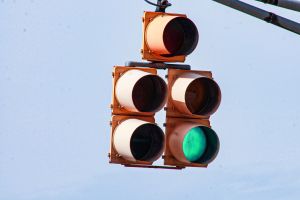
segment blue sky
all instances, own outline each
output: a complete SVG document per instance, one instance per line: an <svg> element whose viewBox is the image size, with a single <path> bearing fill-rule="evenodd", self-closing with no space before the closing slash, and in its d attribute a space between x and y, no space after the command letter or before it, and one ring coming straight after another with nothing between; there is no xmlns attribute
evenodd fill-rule
<svg viewBox="0 0 300 200"><path fill-rule="evenodd" d="M220 108L212 117L211 123L220 138L221 148L217 159L206 169L189 168L181 171L125 168L121 166L108 164L110 105L111 95L111 66L124 64L128 60L140 61L142 17L143 11L155 9L141 0L119 1L66 0L62 1L39 0L1 0L0 5L0 175L0 200L47 200L118 199L201 199L270 199L274 200L289 199L300 199L300 147L300 116L299 69L300 36L210 1L170 1L174 4L167 12L185 13L193 20L199 29L200 39L197 49L187 58L186 63L196 70L211 70L222 90L223 98ZM254 4L295 20L300 21L299 13L248 1ZM164 121L164 111L155 117L161 126Z"/></svg>

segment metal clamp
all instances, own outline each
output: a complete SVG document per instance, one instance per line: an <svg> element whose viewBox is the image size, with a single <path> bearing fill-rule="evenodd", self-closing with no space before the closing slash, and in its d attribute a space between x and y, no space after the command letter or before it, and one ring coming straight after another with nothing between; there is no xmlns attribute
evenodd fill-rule
<svg viewBox="0 0 300 200"><path fill-rule="evenodd" d="M156 8L155 12L165 12L165 9L173 4L170 3L166 0L157 0L157 4L154 3L148 0L143 0L146 2L151 5L156 6Z"/></svg>

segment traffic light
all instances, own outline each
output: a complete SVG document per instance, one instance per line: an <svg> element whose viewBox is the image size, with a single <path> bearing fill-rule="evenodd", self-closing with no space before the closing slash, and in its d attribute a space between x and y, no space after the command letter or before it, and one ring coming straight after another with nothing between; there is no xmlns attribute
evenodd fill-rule
<svg viewBox="0 0 300 200"><path fill-rule="evenodd" d="M125 165L132 164L142 164L150 165L162 155L164 149L165 139L164 133L159 126L155 124L154 116L157 111L164 107L167 96L167 87L165 81L157 75L156 69L148 68L142 68L119 66L113 68L113 92L111 108L112 109L111 132L111 141L109 157L110 157L110 163L116 163Z"/></svg>
<svg viewBox="0 0 300 200"><path fill-rule="evenodd" d="M212 72L192 70L190 65L180 64L168 62L184 62L187 56L194 51L198 43L199 34L196 25L184 14L165 13L165 8L171 5L166 1L158 0L156 4L145 1L156 6L156 12L144 12L143 21L143 42L141 52L143 59L151 62L142 62L130 61L124 66L114 66L113 71L113 88L111 108L112 112L111 125L111 134L109 158L110 163L121 164L125 166L138 167L180 169L186 167L206 167L218 154L220 143L217 135L210 125L210 116L217 110L221 100L221 92L217 83L212 79ZM155 113L162 109L166 105L165 133L155 122ZM167 83L157 75L157 69L168 69ZM164 166L156 166L151 164L162 156L164 160Z"/></svg>
<svg viewBox="0 0 300 200"><path fill-rule="evenodd" d="M184 70L168 69L168 97L166 111L166 146L164 156L164 164L169 165L185 167L187 166L200 167L206 167L217 156L220 144L218 137L214 130L211 129L209 120L210 116L216 111L221 101L221 92L217 83L213 80L211 72L207 71Z"/></svg>
<svg viewBox="0 0 300 200"><path fill-rule="evenodd" d="M190 54L196 47L198 42L198 32L197 28L194 23L183 14L177 14L158 12L144 12L143 23L143 43L141 52L142 54L142 58L145 60L159 62L184 62L186 56Z"/></svg>

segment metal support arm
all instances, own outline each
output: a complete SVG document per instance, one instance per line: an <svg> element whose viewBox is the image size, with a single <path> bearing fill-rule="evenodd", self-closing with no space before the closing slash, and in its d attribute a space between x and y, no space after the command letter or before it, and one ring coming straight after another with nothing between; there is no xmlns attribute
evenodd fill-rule
<svg viewBox="0 0 300 200"><path fill-rule="evenodd" d="M214 1L227 6L229 7L245 13L252 16L265 21L272 24L280 27L300 35L300 24L291 20L285 18L264 10L251 5L237 0L212 0Z"/></svg>
<svg viewBox="0 0 300 200"><path fill-rule="evenodd" d="M257 0L255 1L259 1L264 3L273 5L281 7L288 9L289 9L300 12L300 1L296 0Z"/></svg>

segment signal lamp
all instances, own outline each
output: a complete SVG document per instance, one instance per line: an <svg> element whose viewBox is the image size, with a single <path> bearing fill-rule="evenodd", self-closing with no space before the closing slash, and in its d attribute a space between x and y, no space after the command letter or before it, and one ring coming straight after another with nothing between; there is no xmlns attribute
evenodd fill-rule
<svg viewBox="0 0 300 200"><path fill-rule="evenodd" d="M199 36L197 28L193 22L184 15L180 14L176 14L155 12L145 12L144 16L143 43L143 47L142 51L143 59L151 61L174 62L184 62L186 56L193 52L197 45Z"/></svg>
<svg viewBox="0 0 300 200"><path fill-rule="evenodd" d="M170 135L168 143L170 150L175 159L183 163L188 164L192 163L206 165L210 163L216 156L218 152L219 148L219 140L217 134L210 128L206 126L196 123L192 123L178 122L174 130L174 134Z"/></svg>
<svg viewBox="0 0 300 200"><path fill-rule="evenodd" d="M155 69L148 68L122 67L114 67L114 83L113 108L113 114L138 115L154 115L154 113L160 110L165 104L167 97L167 87L165 81L160 77L155 73L157 73Z"/></svg>
<svg viewBox="0 0 300 200"><path fill-rule="evenodd" d="M120 156L125 159L131 161L141 161L152 162L158 159L161 155L163 151L164 147L164 133L156 124L141 120L137 119L128 119L123 121L116 127L114 131L113 142L114 147Z"/></svg>

